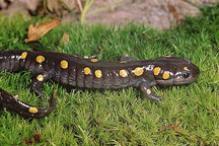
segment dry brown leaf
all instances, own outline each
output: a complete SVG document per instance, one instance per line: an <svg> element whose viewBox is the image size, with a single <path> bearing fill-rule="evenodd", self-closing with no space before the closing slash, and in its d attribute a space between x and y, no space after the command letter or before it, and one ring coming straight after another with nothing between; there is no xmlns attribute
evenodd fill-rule
<svg viewBox="0 0 219 146"><path fill-rule="evenodd" d="M70 40L69 34L65 32L64 33L60 41L60 43L66 45Z"/></svg>
<svg viewBox="0 0 219 146"><path fill-rule="evenodd" d="M54 20L44 23L38 24L40 25L35 25L35 27L32 23L29 27L28 30L27 39L25 39L25 42L31 42L36 41L38 40L46 34L51 30L58 26L59 25L61 21L58 19L54 19Z"/></svg>

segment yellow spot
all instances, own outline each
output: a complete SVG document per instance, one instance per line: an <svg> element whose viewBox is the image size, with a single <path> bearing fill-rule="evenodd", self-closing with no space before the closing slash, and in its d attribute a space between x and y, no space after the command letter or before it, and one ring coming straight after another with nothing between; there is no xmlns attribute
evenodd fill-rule
<svg viewBox="0 0 219 146"><path fill-rule="evenodd" d="M94 58L93 57L90 61L94 63L99 61L97 60L99 59Z"/></svg>
<svg viewBox="0 0 219 146"><path fill-rule="evenodd" d="M30 107L29 110L30 113L34 114L38 112L38 109L35 107Z"/></svg>
<svg viewBox="0 0 219 146"><path fill-rule="evenodd" d="M161 70L161 68L159 67L155 67L153 70L153 74L157 76L157 74L158 76Z"/></svg>
<svg viewBox="0 0 219 146"><path fill-rule="evenodd" d="M128 75L128 74L127 70L122 69L122 70L119 71L119 75L122 77L127 77Z"/></svg>
<svg viewBox="0 0 219 146"><path fill-rule="evenodd" d="M43 81L44 80L44 76L41 74L39 75L35 78L39 81Z"/></svg>
<svg viewBox="0 0 219 146"><path fill-rule="evenodd" d="M144 69L141 67L137 67L132 71L136 76L140 76L144 73Z"/></svg>
<svg viewBox="0 0 219 146"><path fill-rule="evenodd" d="M97 78L101 78L102 76L102 71L100 70L95 70L95 75Z"/></svg>
<svg viewBox="0 0 219 146"><path fill-rule="evenodd" d="M87 75L91 74L91 69L89 67L85 67L84 70L84 74Z"/></svg>
<svg viewBox="0 0 219 146"><path fill-rule="evenodd" d="M146 91L149 96L151 94L151 90L149 89L146 90Z"/></svg>
<svg viewBox="0 0 219 146"><path fill-rule="evenodd" d="M23 52L20 57L22 58L20 59L26 59L28 54L27 52Z"/></svg>
<svg viewBox="0 0 219 146"><path fill-rule="evenodd" d="M68 67L68 61L64 60L63 59L60 63L60 67L63 69L67 69Z"/></svg>
<svg viewBox="0 0 219 146"><path fill-rule="evenodd" d="M162 76L163 79L169 79L170 77L170 73L168 71L164 71L163 75Z"/></svg>
<svg viewBox="0 0 219 146"><path fill-rule="evenodd" d="M36 57L36 62L39 63L43 63L45 61L45 57L41 55L40 55Z"/></svg>

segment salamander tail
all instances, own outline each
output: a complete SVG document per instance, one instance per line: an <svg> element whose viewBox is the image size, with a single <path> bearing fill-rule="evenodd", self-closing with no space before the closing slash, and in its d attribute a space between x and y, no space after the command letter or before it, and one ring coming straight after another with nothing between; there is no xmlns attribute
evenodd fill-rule
<svg viewBox="0 0 219 146"><path fill-rule="evenodd" d="M55 110L56 106L56 100L54 96L54 95L49 99L49 103L48 107L36 107L28 104L21 101L4 90L0 88L0 107L3 108L4 108L9 111L12 112L16 113L25 118L42 118L48 115L53 111Z"/></svg>

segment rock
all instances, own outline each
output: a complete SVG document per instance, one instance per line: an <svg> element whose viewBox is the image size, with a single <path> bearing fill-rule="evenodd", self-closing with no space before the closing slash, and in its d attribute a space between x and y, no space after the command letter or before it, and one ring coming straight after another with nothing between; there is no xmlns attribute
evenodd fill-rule
<svg viewBox="0 0 219 146"><path fill-rule="evenodd" d="M178 24L187 16L196 16L200 14L199 8L193 4L199 2L188 2L185 0L152 0L154 1L148 0L107 0L109 1L103 0L96 0L88 13L86 18L88 23L97 23L111 25L121 25L129 23L139 23L152 26L153 27L161 29L165 29L169 28ZM197 5L205 4L204 2Z"/></svg>
<svg viewBox="0 0 219 146"><path fill-rule="evenodd" d="M138 23L151 26L152 27L160 29L167 29L174 26L178 24L182 21L188 16L194 17L195 16L200 15L200 7L207 5L211 5L215 4L219 2L219 0L94 0L94 2L88 10L83 20L84 20L89 24L95 24L118 25L124 25L130 23ZM47 15L54 16L62 18L64 22L73 22L78 21L82 12L85 4L85 0L15 0L2 0L0 3L0 9L4 14L8 15L16 13L22 13L28 15L34 14L39 15Z"/></svg>

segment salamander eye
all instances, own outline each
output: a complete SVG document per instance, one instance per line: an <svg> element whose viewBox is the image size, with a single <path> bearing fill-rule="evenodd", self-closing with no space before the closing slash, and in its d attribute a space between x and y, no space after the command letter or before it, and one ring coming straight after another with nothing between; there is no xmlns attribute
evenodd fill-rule
<svg viewBox="0 0 219 146"><path fill-rule="evenodd" d="M190 72L183 72L182 75L183 78L188 78L190 76Z"/></svg>

